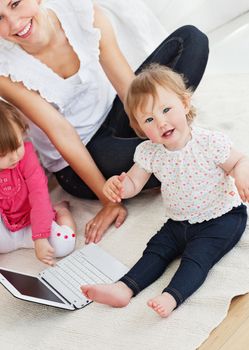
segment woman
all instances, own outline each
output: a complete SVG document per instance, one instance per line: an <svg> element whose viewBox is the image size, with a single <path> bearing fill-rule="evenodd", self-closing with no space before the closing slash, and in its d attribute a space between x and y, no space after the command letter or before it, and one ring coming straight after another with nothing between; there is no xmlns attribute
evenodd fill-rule
<svg viewBox="0 0 249 350"><path fill-rule="evenodd" d="M40 0L1 0L0 8L0 96L20 109L29 119L32 139L41 156L43 164L48 170L54 173L59 183L67 192L82 198L97 198L103 203L103 208L86 226L86 242L98 242L107 228L114 222L118 228L126 218L126 210L121 203L110 203L101 192L106 178L130 168L135 148L141 141L131 130L122 102L134 74L120 50L110 23L99 7L93 6L91 0L48 0L43 6ZM155 62L167 65L184 74L190 86L194 89L198 86L206 66L208 55L208 41L205 35L192 26L185 26L174 32L155 50L139 69L148 63ZM151 187L159 185L153 178L146 186ZM118 96L115 96L114 88Z"/></svg>

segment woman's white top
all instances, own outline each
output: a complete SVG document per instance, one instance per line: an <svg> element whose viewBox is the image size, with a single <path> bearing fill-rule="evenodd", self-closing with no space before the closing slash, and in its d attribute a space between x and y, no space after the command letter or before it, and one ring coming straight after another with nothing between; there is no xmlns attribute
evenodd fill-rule
<svg viewBox="0 0 249 350"><path fill-rule="evenodd" d="M0 75L10 77L12 81L21 82L30 90L38 91L41 96L55 107L75 128L84 144L88 143L105 119L111 107L115 94L114 90L107 78L99 62L99 49L100 31L93 27L93 6L91 0L47 0L44 4L45 7L51 9L57 16L68 40L80 60L80 67L78 73L72 77L65 79L62 78L39 60L27 53L17 45L0 39ZM46 136L40 129L30 122L30 134L37 150L38 150L43 164L49 171L54 172L63 169L67 164Z"/></svg>
<svg viewBox="0 0 249 350"><path fill-rule="evenodd" d="M227 136L220 132L194 127L192 129L192 138L183 149L175 151L169 151L161 144L155 144L150 141L146 141L140 144L137 148L134 157L134 161L148 173L153 173L161 181L161 190L167 217L177 221L187 220L191 223L195 223L200 222L218 217L229 211L233 208L241 204L241 200L232 177L227 175L219 165L225 162L229 157L231 149L231 143Z"/></svg>

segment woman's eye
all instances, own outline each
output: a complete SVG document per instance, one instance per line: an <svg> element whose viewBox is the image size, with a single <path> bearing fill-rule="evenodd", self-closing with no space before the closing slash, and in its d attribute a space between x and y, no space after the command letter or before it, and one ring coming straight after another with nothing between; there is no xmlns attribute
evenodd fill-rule
<svg viewBox="0 0 249 350"><path fill-rule="evenodd" d="M18 6L21 1L21 0L17 1L16 1L11 4L11 8L14 8Z"/></svg>
<svg viewBox="0 0 249 350"><path fill-rule="evenodd" d="M145 123L150 123L154 120L153 119L152 117L148 117L145 121Z"/></svg>
<svg viewBox="0 0 249 350"><path fill-rule="evenodd" d="M171 109L167 107L163 109L163 114L167 113L167 112Z"/></svg>

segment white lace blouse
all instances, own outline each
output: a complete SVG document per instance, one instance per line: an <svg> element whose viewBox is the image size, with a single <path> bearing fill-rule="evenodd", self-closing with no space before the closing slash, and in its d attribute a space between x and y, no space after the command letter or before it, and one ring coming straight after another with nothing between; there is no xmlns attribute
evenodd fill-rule
<svg viewBox="0 0 249 350"><path fill-rule="evenodd" d="M69 42L78 56L80 63L80 68L76 76L64 80L47 66L37 59L23 50L17 45L0 39L0 75L10 77L12 81L21 82L30 90L38 91L42 97L59 110L76 129L83 143L87 144L98 129L106 117L111 107L115 94L114 90L104 73L99 62L99 49L100 31L93 27L93 6L91 0L48 0L43 4L55 13L59 20ZM51 143L48 138L40 129L30 122L30 134L37 150L41 156L42 163L51 172L57 171L63 168L67 165L59 153Z"/></svg>

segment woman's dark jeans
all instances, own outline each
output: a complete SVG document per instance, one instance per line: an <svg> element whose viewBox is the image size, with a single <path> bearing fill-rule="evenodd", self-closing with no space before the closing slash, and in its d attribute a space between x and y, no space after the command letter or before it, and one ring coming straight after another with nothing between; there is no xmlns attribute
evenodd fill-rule
<svg viewBox="0 0 249 350"><path fill-rule="evenodd" d="M240 239L246 227L247 215L247 211L246 206L242 204L220 217L199 223L191 224L186 221L174 221L169 219L155 236L152 237L143 253L142 257L125 276L120 279L123 282L133 291L133 297L161 276L169 264L176 258L181 255L181 260L180 265L169 284L163 291L172 295L175 299L178 306L199 288L203 283L206 278L209 271L225 254L231 250Z"/></svg>
<svg viewBox="0 0 249 350"><path fill-rule="evenodd" d="M134 133L130 126L128 118L124 110L123 105L117 95L111 109L104 123L86 146L96 164L106 179L124 171L128 171L133 164L133 155L138 144L143 141ZM208 41L207 36L193 26L187 25L178 29L162 42L160 46L149 56L136 72L136 75L142 68L151 63L159 63L170 67L176 71L183 74L187 81L187 86L191 86L194 91L197 87L204 73L208 58ZM96 197L94 193L87 187L79 176L69 166L55 173L56 178L64 190L77 197L90 199ZM153 175L144 188L152 188L160 185L159 181Z"/></svg>

